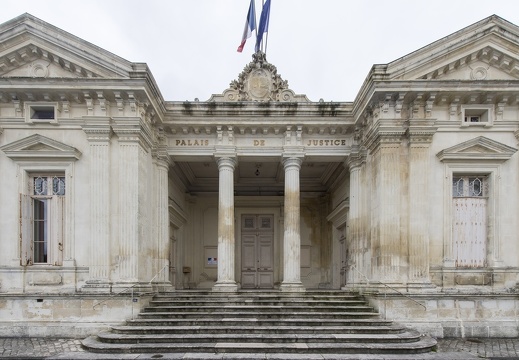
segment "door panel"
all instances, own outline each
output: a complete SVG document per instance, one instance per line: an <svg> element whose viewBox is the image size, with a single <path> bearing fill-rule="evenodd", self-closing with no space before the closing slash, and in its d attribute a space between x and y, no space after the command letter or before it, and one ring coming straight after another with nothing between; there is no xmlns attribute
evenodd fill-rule
<svg viewBox="0 0 519 360"><path fill-rule="evenodd" d="M242 288L272 288L274 283L273 274L273 215L242 215L242 222Z"/></svg>

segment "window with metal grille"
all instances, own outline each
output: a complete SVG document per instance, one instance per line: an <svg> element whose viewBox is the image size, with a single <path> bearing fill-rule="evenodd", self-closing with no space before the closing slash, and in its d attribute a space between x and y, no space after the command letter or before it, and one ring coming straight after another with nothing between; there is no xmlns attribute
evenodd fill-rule
<svg viewBox="0 0 519 360"><path fill-rule="evenodd" d="M21 258L22 265L43 264L47 264L62 265L64 213L64 202L66 190L65 183L65 177L60 175L39 175L30 177L29 186L29 195L21 194L20 199L21 217L20 221L21 229Z"/></svg>
<svg viewBox="0 0 519 360"><path fill-rule="evenodd" d="M453 176L453 229L453 241L455 257L455 263L457 267L482 267L486 266L487 221L487 203L488 181L486 176L478 176L471 175L467 176Z"/></svg>

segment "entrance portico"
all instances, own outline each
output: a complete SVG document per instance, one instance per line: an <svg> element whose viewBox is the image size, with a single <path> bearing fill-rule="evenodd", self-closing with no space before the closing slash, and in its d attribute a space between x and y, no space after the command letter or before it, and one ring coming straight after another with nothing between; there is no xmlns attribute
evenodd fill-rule
<svg viewBox="0 0 519 360"><path fill-rule="evenodd" d="M206 102L168 103L168 114L172 115L163 122L168 141L168 154L175 165L170 170L170 198L173 203L178 203L187 221L183 229L175 230L177 288L211 288L215 291L233 292L241 288L268 287L285 291L303 291L307 288L340 288L340 264L336 264L332 254L339 252L340 243L336 232L326 218L340 203L347 202L349 173L344 165L354 144L353 119L348 115L352 110L344 104L310 102L304 95L296 95L278 75L274 66L266 62L263 54L257 53L252 62L222 95L215 95ZM244 231L241 223L243 215L272 218L272 234L267 236L264 229ZM261 81L269 88L260 99L259 93L249 94L247 83L259 76L266 78ZM346 216L347 207L339 206L342 218ZM265 242L257 243L260 236ZM265 251L259 256L257 251ZM265 71L252 71L259 68Z"/></svg>

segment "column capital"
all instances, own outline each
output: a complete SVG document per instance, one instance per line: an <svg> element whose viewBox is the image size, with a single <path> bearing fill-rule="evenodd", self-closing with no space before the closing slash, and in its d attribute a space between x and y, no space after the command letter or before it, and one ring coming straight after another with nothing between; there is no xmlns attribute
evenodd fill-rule
<svg viewBox="0 0 519 360"><path fill-rule="evenodd" d="M344 163L344 165L348 168L350 172L360 169L360 168L364 162L365 164L367 154L365 150L360 150L360 151L353 153L350 154Z"/></svg>
<svg viewBox="0 0 519 360"><path fill-rule="evenodd" d="M219 171L220 170L224 168L228 168L234 170L234 169L237 165L237 160L235 157L227 156L218 156L214 155L217 163Z"/></svg>
<svg viewBox="0 0 519 360"><path fill-rule="evenodd" d="M110 140L113 133L111 127L108 125L86 125L82 127L82 128L86 135L89 142L107 142Z"/></svg>
<svg viewBox="0 0 519 360"><path fill-rule="evenodd" d="M427 147L432 143L432 139L438 128L435 124L435 120L423 119L413 119L409 121L409 127L407 130L407 135L409 139L411 146Z"/></svg>
<svg viewBox="0 0 519 360"><path fill-rule="evenodd" d="M137 143L143 148L147 151L151 149L153 143L152 138L152 134L150 128L145 124L143 120L137 117L129 117L125 118L117 118L114 125L111 126L114 132L118 137L120 142L133 143Z"/></svg>

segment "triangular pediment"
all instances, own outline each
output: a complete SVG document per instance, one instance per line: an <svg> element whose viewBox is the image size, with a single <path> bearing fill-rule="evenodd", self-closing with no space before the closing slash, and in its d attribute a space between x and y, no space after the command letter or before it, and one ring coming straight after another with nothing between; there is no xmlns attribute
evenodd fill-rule
<svg viewBox="0 0 519 360"><path fill-rule="evenodd" d="M497 16L493 15L392 62L388 64L385 71L389 80L416 80L421 79L454 80L514 80L519 79L519 27Z"/></svg>
<svg viewBox="0 0 519 360"><path fill-rule="evenodd" d="M4 152L6 156L16 161L39 160L51 160L74 161L79 159L81 155L81 152L75 148L60 142L38 134L35 134L0 147L0 150Z"/></svg>
<svg viewBox="0 0 519 360"><path fill-rule="evenodd" d="M485 137L481 136L443 150L438 153L437 156L442 162L453 161L467 161L471 160L486 161L503 162L511 158L513 154L517 151L517 149Z"/></svg>
<svg viewBox="0 0 519 360"><path fill-rule="evenodd" d="M309 99L304 95L296 95L288 86L288 82L279 75L275 66L267 62L266 55L262 52L257 52L252 55L253 61L248 64L239 75L237 80L233 80L230 84L230 87L221 94L212 96L208 101L213 102L219 101L220 102L254 101L265 102L271 101L288 102L309 102Z"/></svg>
<svg viewBox="0 0 519 360"><path fill-rule="evenodd" d="M132 70L132 63L45 22L29 14L24 14L16 18L0 25L0 77L40 77L51 78L55 77L64 78L129 78Z"/></svg>

